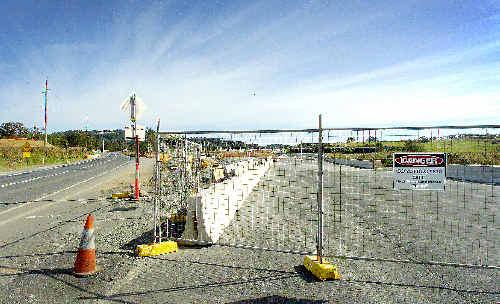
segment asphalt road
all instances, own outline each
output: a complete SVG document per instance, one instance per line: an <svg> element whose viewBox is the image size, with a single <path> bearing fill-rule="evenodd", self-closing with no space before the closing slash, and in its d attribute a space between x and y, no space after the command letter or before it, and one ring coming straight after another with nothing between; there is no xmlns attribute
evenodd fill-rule
<svg viewBox="0 0 500 304"><path fill-rule="evenodd" d="M96 229L98 249L105 248L102 244L109 244L117 254L117 258L110 253L108 261L100 255L99 266L107 269L120 268L120 260L129 254L120 249L116 242L127 242L137 234L146 229L130 223L133 219L126 217L127 210L134 210L140 203L108 199L113 192L127 190L133 182L135 163L126 157L111 154L108 158L77 165L72 174L68 174L63 178L57 176L44 178L54 192L39 190L44 200L8 204L0 212L0 303L74 303L79 301L77 285L88 286L86 279L76 279L75 285L67 286L56 275L71 276L71 271L86 215L92 212L96 217ZM142 169L141 182L146 196L154 162L149 159L142 159ZM97 281L96 291L107 286ZM142 221L150 224L149 211ZM143 197L145 205L149 198ZM52 179L56 184L49 184ZM11 200L19 199L13 196ZM121 231L122 225L126 228Z"/></svg>
<svg viewBox="0 0 500 304"><path fill-rule="evenodd" d="M72 164L56 166L11 174L0 175L0 210L7 208L18 202L38 200L49 194L93 177L116 167L125 164L130 158L118 153L110 153L103 157L82 161Z"/></svg>

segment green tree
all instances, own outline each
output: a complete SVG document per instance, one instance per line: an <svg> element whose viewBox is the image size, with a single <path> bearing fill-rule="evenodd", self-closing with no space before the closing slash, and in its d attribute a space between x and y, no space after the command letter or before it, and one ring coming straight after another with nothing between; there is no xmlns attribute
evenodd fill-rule
<svg viewBox="0 0 500 304"><path fill-rule="evenodd" d="M20 122L5 122L0 125L0 137L6 138L13 137L24 137L28 136L29 133L27 128Z"/></svg>

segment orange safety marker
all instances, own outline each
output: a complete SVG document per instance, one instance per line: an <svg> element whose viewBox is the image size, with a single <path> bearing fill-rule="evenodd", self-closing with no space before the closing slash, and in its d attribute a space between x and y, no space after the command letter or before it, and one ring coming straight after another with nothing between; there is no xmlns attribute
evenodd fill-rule
<svg viewBox="0 0 500 304"><path fill-rule="evenodd" d="M81 239L77 256L75 261L74 268L74 274L80 276L85 276L94 274L96 271L96 261L95 246L94 227L94 223L95 219L93 215L89 214L87 217L83 232L82 233Z"/></svg>

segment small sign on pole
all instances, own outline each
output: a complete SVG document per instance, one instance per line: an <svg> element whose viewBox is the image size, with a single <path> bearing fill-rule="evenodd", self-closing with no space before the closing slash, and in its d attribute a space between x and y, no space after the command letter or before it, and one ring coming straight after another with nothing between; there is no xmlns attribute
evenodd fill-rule
<svg viewBox="0 0 500 304"><path fill-rule="evenodd" d="M129 126L125 126L124 128L125 132L125 139L128 140L134 140L135 138L135 136L133 127ZM136 131L138 138L139 136L139 141L145 141L145 130L144 126L139 126L138 124Z"/></svg>
<svg viewBox="0 0 500 304"><path fill-rule="evenodd" d="M31 154L32 148L29 144L29 143L26 142L23 146L23 158L31 158Z"/></svg>
<svg viewBox="0 0 500 304"><path fill-rule="evenodd" d="M446 178L446 173L447 159L445 153L393 153L393 160L394 190L444 190Z"/></svg>

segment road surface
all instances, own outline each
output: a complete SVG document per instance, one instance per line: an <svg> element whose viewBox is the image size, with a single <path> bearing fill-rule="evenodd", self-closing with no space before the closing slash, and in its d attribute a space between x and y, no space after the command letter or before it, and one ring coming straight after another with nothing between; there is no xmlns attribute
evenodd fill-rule
<svg viewBox="0 0 500 304"><path fill-rule="evenodd" d="M129 161L129 157L123 155L118 153L110 153L103 157L81 161L73 164L55 166L11 174L0 175L0 210L11 207L11 204L22 201L29 201L41 199L52 193L73 185L79 182L94 178L96 176L124 164Z"/></svg>

